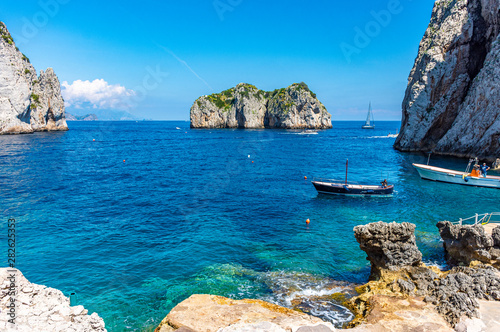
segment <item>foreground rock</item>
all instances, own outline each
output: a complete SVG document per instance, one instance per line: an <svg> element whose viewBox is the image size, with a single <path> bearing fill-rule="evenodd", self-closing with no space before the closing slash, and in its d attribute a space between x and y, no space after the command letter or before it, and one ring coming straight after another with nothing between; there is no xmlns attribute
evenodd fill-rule
<svg viewBox="0 0 500 332"><path fill-rule="evenodd" d="M498 267L500 267L500 225L493 229L492 235L487 234L483 226L479 224L477 225L454 225L448 221L442 221L437 224L441 236L444 242L444 248L446 252L448 263L456 265L461 263L467 265L474 261L478 261Z"/></svg>
<svg viewBox="0 0 500 332"><path fill-rule="evenodd" d="M391 270L398 270L406 266L415 266L421 263L422 256L416 244L416 239L414 233L416 225L404 222L400 224L394 222L389 224L381 222L355 227L354 230L355 238L360 244L360 248L367 253L367 258L371 263L372 270L371 275L375 278L379 276L382 270L388 269Z"/></svg>
<svg viewBox="0 0 500 332"><path fill-rule="evenodd" d="M357 315L350 325L355 326L361 323L366 323L373 313L374 304L379 296L388 296L395 302L407 300L420 302L424 301L425 305L420 306L421 312L438 312L444 320L454 327L466 319L479 318L479 299L500 301L500 272L492 266L474 262L468 267L454 267L449 271L444 272L435 267L428 267L420 262L421 254L415 252L414 238L408 233L416 228L406 223L399 224L377 223L355 227L355 234L361 249L365 250L372 265L372 274L369 283L358 288L359 296L350 300L346 303ZM394 234L400 234L409 242L409 246L405 246Z"/></svg>
<svg viewBox="0 0 500 332"><path fill-rule="evenodd" d="M0 275L1 290L0 299L0 331L7 331L11 329L22 332L44 332L48 331L75 332L86 332L95 331L102 332L106 331L103 320L95 313L88 315L88 311L81 305L70 307L69 299L60 291L56 289L30 283L22 274L18 269L15 273L16 306L15 313L15 326L7 321L12 318L6 314L10 312L9 306L11 297L11 281L9 278L13 273L7 268L0 268Z"/></svg>
<svg viewBox="0 0 500 332"><path fill-rule="evenodd" d="M305 83L293 84L287 88L266 92L258 89L252 85L242 83L233 88L220 93L199 97L190 109L191 128L250 128L254 129L263 128L304 129L323 129L332 128L331 117L324 106L309 89Z"/></svg>
<svg viewBox="0 0 500 332"><path fill-rule="evenodd" d="M19 51L4 23L0 22L0 74L0 134L9 134L30 133L36 131L47 131L68 130L65 118L64 102L61 94L59 81L52 68L40 72L39 76L27 57Z"/></svg>
<svg viewBox="0 0 500 332"><path fill-rule="evenodd" d="M212 295L193 295L172 309L154 332L186 331L205 332L256 331L264 331L283 332L287 331L308 332L325 332L336 331L332 324L315 317L273 304L259 300L232 300L224 297Z"/></svg>
<svg viewBox="0 0 500 332"><path fill-rule="evenodd" d="M370 308L369 312L365 318L365 323L349 330L353 332L374 332L378 331L391 332L424 331L437 331L441 332L454 331L448 324L440 314L435 311L433 307L429 305L420 299L413 297L408 298L382 295L374 295L370 300Z"/></svg>
<svg viewBox="0 0 500 332"><path fill-rule="evenodd" d="M394 148L404 151L433 151L440 154L468 157L478 156L493 161L500 156L500 84L500 2L496 0L480 0L458 1L436 0L430 23L421 42L415 63L408 79L408 85L403 103L402 127Z"/></svg>

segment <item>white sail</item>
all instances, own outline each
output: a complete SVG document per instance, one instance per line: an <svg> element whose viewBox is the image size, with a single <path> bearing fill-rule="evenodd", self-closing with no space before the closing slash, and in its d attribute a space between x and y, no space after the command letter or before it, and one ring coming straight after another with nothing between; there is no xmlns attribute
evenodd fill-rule
<svg viewBox="0 0 500 332"><path fill-rule="evenodd" d="M369 108L366 121L365 126L370 126L371 124L370 125L371 115L371 103L370 101Z"/></svg>
<svg viewBox="0 0 500 332"><path fill-rule="evenodd" d="M374 128L374 124L370 123L373 122L373 114L371 106L371 102L370 101L369 108L366 121L362 128L365 129L372 129Z"/></svg>

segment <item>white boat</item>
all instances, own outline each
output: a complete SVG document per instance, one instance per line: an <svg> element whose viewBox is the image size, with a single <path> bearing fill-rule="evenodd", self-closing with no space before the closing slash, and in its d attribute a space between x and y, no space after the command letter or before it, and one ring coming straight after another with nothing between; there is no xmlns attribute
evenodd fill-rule
<svg viewBox="0 0 500 332"><path fill-rule="evenodd" d="M367 117L365 124L362 127L362 129L374 129L375 127L375 125L371 123L373 122L374 124L373 114L371 106L371 102L370 101Z"/></svg>
<svg viewBox="0 0 500 332"><path fill-rule="evenodd" d="M389 133L388 136L390 138L397 138L399 135L399 131L397 128L396 134L393 134Z"/></svg>
<svg viewBox="0 0 500 332"><path fill-rule="evenodd" d="M420 164L413 164L419 173L420 177L427 180L471 186L482 187L495 188L500 189L500 176L492 176L488 175L487 177L476 177L470 176L470 173L457 171L438 167Z"/></svg>

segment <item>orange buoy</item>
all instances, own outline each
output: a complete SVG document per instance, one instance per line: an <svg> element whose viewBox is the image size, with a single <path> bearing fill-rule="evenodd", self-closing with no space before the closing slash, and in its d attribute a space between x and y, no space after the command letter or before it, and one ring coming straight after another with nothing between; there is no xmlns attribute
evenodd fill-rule
<svg viewBox="0 0 500 332"><path fill-rule="evenodd" d="M95 141L95 139L92 140Z"/></svg>
<svg viewBox="0 0 500 332"><path fill-rule="evenodd" d="M254 161L251 162L254 163Z"/></svg>
<svg viewBox="0 0 500 332"><path fill-rule="evenodd" d="M310 219L307 219L306 222L306 224L309 224L310 223Z"/></svg>
<svg viewBox="0 0 500 332"><path fill-rule="evenodd" d="M307 176L304 176L304 179L307 180Z"/></svg>
<svg viewBox="0 0 500 332"><path fill-rule="evenodd" d="M123 162L126 162L126 160L123 160Z"/></svg>

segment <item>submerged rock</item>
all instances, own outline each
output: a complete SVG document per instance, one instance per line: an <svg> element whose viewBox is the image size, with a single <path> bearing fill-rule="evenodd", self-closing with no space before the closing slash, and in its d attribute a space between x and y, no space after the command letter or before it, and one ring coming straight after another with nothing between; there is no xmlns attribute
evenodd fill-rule
<svg viewBox="0 0 500 332"><path fill-rule="evenodd" d="M88 311L83 306L79 305L71 307L69 299L59 290L41 285L30 283L18 269L13 272L8 268L0 268L0 331L7 331L11 329L22 332L50 331L85 332L92 332L90 331L102 332L106 332L104 321L95 313L88 315ZM6 314L11 310L8 306L11 303L12 291L15 291L15 326L8 321L12 317ZM14 275L14 279L10 278Z"/></svg>
<svg viewBox="0 0 500 332"><path fill-rule="evenodd" d="M468 157L478 156L492 161L500 155L500 72L500 2L496 0L460 0L456 1L436 0L430 23L421 42L416 60L408 79L408 85L402 107L402 128L394 146L400 151L434 151L435 153Z"/></svg>
<svg viewBox="0 0 500 332"><path fill-rule="evenodd" d="M254 129L261 128L304 129L323 129L332 128L331 116L323 105L309 89L305 83L293 84L289 87L268 92L263 91L250 84L240 83L235 87L216 94L199 97L190 109L191 128L250 128Z"/></svg>
<svg viewBox="0 0 500 332"><path fill-rule="evenodd" d="M34 131L47 131L68 130L65 118L65 111L64 102L61 94L59 81L51 67L45 71L41 71L38 77L34 68L27 57L19 51L4 23L0 22L0 74L0 134L9 134L30 133Z"/></svg>

